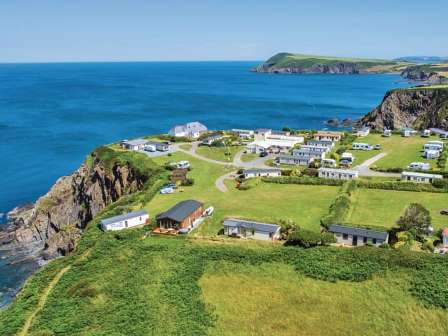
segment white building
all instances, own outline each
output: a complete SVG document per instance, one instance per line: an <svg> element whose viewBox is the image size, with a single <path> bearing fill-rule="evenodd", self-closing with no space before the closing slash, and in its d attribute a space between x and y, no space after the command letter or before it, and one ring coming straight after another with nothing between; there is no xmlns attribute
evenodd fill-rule
<svg viewBox="0 0 448 336"><path fill-rule="evenodd" d="M349 180L358 178L358 171L354 170L345 169L323 168L319 168L318 171L318 176L321 178L330 179Z"/></svg>
<svg viewBox="0 0 448 336"><path fill-rule="evenodd" d="M281 176L281 170L277 168L258 169L254 168L255 169L247 169L243 171L243 174L245 179L257 177L277 177Z"/></svg>
<svg viewBox="0 0 448 336"><path fill-rule="evenodd" d="M314 157L308 156L297 156L285 154L284 155L280 155L277 157L277 161L279 164L292 165L297 165L304 166L308 167L313 161L314 163Z"/></svg>
<svg viewBox="0 0 448 336"><path fill-rule="evenodd" d="M362 128L357 130L356 133L357 136L360 137L364 137L370 134L370 128L368 127L362 127Z"/></svg>
<svg viewBox="0 0 448 336"><path fill-rule="evenodd" d="M438 150L425 150L424 153L424 157L427 159L437 159L440 155L440 151Z"/></svg>
<svg viewBox="0 0 448 336"><path fill-rule="evenodd" d="M279 152L286 152L292 149L296 145L304 142L304 138L300 136L292 136L285 132L277 132L273 133L271 129L259 129L255 131L254 141L247 145L247 151L254 153L258 153L266 151L271 150Z"/></svg>
<svg viewBox="0 0 448 336"><path fill-rule="evenodd" d="M404 171L401 175L401 180L404 181L409 181L419 183L432 183L432 181L438 179L442 179L443 177L442 175L436 174L429 174L425 173L413 172Z"/></svg>
<svg viewBox="0 0 448 336"><path fill-rule="evenodd" d="M352 145L352 149L355 150L362 150L369 151L373 150L373 146L367 143L353 143Z"/></svg>
<svg viewBox="0 0 448 336"><path fill-rule="evenodd" d="M148 146L148 141L144 139L136 139L132 140L124 140L120 143L123 148L130 150L138 151L143 150Z"/></svg>
<svg viewBox="0 0 448 336"><path fill-rule="evenodd" d="M335 145L335 142L328 140L316 140L312 139L307 141L307 145L309 146L318 147L325 147L329 149L327 150L331 150Z"/></svg>
<svg viewBox="0 0 448 336"><path fill-rule="evenodd" d="M329 131L319 131L313 135L314 140L317 140L322 141L322 140L326 141L330 141L334 142L339 141L342 139L343 133L339 132Z"/></svg>
<svg viewBox="0 0 448 336"><path fill-rule="evenodd" d="M224 228L224 234L230 236L244 238L261 240L270 241L276 240L280 238L280 227L279 225L249 221L238 219L234 219L227 219L223 221Z"/></svg>
<svg viewBox="0 0 448 336"><path fill-rule="evenodd" d="M201 123L196 121L195 122L191 122L186 124L174 126L169 132L168 134L171 136L177 137L181 137L198 138L202 133L207 132L207 127Z"/></svg>
<svg viewBox="0 0 448 336"><path fill-rule="evenodd" d="M254 134L254 132L253 130L237 129L232 129L231 132L236 135L240 138L244 140L248 140L253 138Z"/></svg>
<svg viewBox="0 0 448 336"><path fill-rule="evenodd" d="M211 146L213 143L218 141L224 138L225 137L221 134L213 134L203 139L201 143L204 145L206 145Z"/></svg>
<svg viewBox="0 0 448 336"><path fill-rule="evenodd" d="M408 165L409 170L410 169L423 170L430 170L430 168L431 168L429 163L419 162L413 162Z"/></svg>
<svg viewBox="0 0 448 336"><path fill-rule="evenodd" d="M313 146L306 144L308 145L302 145L301 144L300 149L305 150L317 152L320 152L325 153L330 151L330 149L329 147L321 146Z"/></svg>
<svg viewBox="0 0 448 336"><path fill-rule="evenodd" d="M292 153L293 156L304 157L313 157L311 158L322 160L325 156L325 152L320 151L318 150L314 150L314 148L310 149L306 148L302 148L298 149L294 149Z"/></svg>
<svg viewBox="0 0 448 336"><path fill-rule="evenodd" d="M109 218L101 220L101 228L105 231L115 231L124 229L138 226L143 225L147 223L149 219L149 213L145 210L140 210L138 211L130 212L130 213Z"/></svg>

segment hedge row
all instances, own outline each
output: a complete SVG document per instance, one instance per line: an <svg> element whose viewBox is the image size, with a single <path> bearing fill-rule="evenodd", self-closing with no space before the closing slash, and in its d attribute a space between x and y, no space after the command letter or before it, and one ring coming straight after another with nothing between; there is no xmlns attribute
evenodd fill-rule
<svg viewBox="0 0 448 336"><path fill-rule="evenodd" d="M352 180L344 183L341 187L339 192L337 196L333 202L330 206L328 214L321 219L321 225L328 229L330 225L335 224L341 224L345 222L349 213L352 203L351 197L352 193L356 190L357 186L356 181Z"/></svg>
<svg viewBox="0 0 448 336"><path fill-rule="evenodd" d="M448 182L444 180L434 182L434 185L428 184L410 182L394 181L381 181L353 180L357 187L371 189L395 190L398 191L425 192L440 193L444 193L448 192ZM304 176L289 176L287 177L280 177L270 178L268 177L262 178L262 181L270 183L287 184L321 185L334 186L340 186L344 184L345 180L326 179Z"/></svg>

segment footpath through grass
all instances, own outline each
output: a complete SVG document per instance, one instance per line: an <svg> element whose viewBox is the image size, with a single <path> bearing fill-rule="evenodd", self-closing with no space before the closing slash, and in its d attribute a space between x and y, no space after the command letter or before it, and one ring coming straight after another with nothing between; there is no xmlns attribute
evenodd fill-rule
<svg viewBox="0 0 448 336"><path fill-rule="evenodd" d="M78 262L72 257L70 267L49 292L45 305L36 313L27 335L134 335L138 336L159 335L346 335L349 328L355 334L371 335L387 329L389 335L441 335L447 333L448 312L434 306L446 304L446 282L440 281L448 275L443 257L416 253L403 253L374 248L342 249L327 247L306 250L267 243L263 244L228 240L214 241L157 236L142 239L145 228L113 233L103 233L93 225L83 239L79 253L93 243L89 257ZM33 277L24 290L27 296L22 295L7 310L0 312L0 335L13 335L22 329L22 314L27 314L26 305L29 300L38 300L42 292L28 292L43 277ZM55 271L50 265L40 272L50 283Z"/></svg>

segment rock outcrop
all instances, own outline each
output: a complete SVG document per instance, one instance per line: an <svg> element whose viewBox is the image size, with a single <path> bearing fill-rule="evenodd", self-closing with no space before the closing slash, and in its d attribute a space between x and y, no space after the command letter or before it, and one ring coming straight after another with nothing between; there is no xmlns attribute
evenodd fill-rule
<svg viewBox="0 0 448 336"><path fill-rule="evenodd" d="M417 88L395 90L389 91L385 96L381 104L369 113L359 120L357 124L379 130L385 129L399 129L405 127L413 127L417 129L424 129L432 127L448 129L448 88L435 88L415 87Z"/></svg>
<svg viewBox="0 0 448 336"><path fill-rule="evenodd" d="M67 254L75 248L78 239L89 221L100 211L123 195L129 194L142 189L147 177L141 174L128 163L122 164L116 162L108 167L93 153L90 164L82 164L80 168L71 175L60 178L46 195L40 198L36 203L16 208L8 214L10 224L0 234L0 245L4 248L28 247L34 255L41 255L47 259Z"/></svg>
<svg viewBox="0 0 448 336"><path fill-rule="evenodd" d="M431 85L444 84L448 79L435 72L431 71L425 71L422 66L410 66L401 71L401 76L406 79L414 81L424 82L426 84Z"/></svg>

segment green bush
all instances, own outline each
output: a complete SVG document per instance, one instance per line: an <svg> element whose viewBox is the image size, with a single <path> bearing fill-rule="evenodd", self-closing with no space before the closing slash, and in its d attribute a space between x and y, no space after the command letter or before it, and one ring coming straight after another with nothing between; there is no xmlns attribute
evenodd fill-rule
<svg viewBox="0 0 448 336"><path fill-rule="evenodd" d="M321 225L327 228L333 224L343 224L346 220L352 205L351 197L352 193L356 190L357 186L356 181L352 180L344 183L341 187L339 192L337 196L330 206L328 214L321 219Z"/></svg>
<svg viewBox="0 0 448 336"><path fill-rule="evenodd" d="M305 248L309 248L318 246L323 245L327 245L335 242L335 239L333 235L329 233L325 233L323 234L308 230L302 229L291 233L288 238L286 243L284 243L288 246L299 246Z"/></svg>
<svg viewBox="0 0 448 336"><path fill-rule="evenodd" d="M315 177L305 176L288 176L286 177L266 177L262 178L263 182L271 183L286 184L293 184L314 185L340 186L345 182L341 180L329 179L323 179Z"/></svg>

